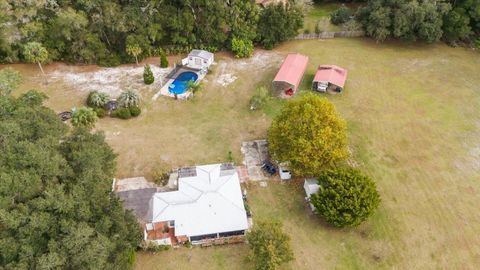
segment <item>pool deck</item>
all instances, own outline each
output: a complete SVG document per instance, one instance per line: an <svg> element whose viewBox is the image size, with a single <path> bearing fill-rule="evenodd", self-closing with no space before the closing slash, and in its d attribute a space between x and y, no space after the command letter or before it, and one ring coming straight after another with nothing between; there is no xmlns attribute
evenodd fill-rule
<svg viewBox="0 0 480 270"><path fill-rule="evenodd" d="M180 68L176 73L165 82L161 88L152 98L152 100L155 100L161 95L173 98L175 98L174 94L170 93L169 88L170 85L175 79L180 74L187 71L191 72L195 72L198 76L197 80L196 81L198 84L204 78L206 74L201 73L203 72L195 71L190 70L192 69ZM194 94L189 90L188 89L185 93L179 94L177 95L177 99L181 100L185 100L189 98L189 97Z"/></svg>

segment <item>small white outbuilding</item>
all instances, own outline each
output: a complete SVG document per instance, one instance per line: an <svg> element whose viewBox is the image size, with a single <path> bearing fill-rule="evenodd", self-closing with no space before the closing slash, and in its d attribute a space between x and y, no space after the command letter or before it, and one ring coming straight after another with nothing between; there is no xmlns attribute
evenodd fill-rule
<svg viewBox="0 0 480 270"><path fill-rule="evenodd" d="M208 70L211 65L213 64L214 60L214 54L210 52L203 50L194 49L189 53L187 57L182 60L182 64L190 68L202 70Z"/></svg>
<svg viewBox="0 0 480 270"><path fill-rule="evenodd" d="M315 209L315 207L310 203L310 199L311 195L318 192L319 191L319 187L317 179L313 178L306 178L304 182L304 188L306 195L305 200L309 203L312 210L313 212Z"/></svg>

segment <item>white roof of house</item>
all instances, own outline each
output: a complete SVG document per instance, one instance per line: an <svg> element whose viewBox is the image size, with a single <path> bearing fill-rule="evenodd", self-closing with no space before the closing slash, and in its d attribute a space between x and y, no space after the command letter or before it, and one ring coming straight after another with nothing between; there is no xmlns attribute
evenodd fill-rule
<svg viewBox="0 0 480 270"><path fill-rule="evenodd" d="M196 166L193 174L179 177L178 182L178 191L155 193L151 200L152 216L152 222L171 221L175 221L175 236L193 236L233 231L244 230L248 229L248 223L243 201L239 179L236 170L232 167L225 167L220 164L214 164L212 165Z"/></svg>
<svg viewBox="0 0 480 270"><path fill-rule="evenodd" d="M188 56L190 57L191 56L198 57L202 58L206 60L212 59L214 58L214 54L210 52L203 50L193 49L189 54Z"/></svg>

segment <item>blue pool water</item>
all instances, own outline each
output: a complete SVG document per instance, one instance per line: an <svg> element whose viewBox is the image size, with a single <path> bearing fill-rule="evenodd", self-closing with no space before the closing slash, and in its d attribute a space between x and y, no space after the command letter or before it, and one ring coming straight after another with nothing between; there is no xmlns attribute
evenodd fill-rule
<svg viewBox="0 0 480 270"><path fill-rule="evenodd" d="M198 79L198 75L196 73L192 72L183 72L170 84L169 88L169 92L173 94L181 94L185 93L188 89L188 82L190 81L194 81L194 82Z"/></svg>

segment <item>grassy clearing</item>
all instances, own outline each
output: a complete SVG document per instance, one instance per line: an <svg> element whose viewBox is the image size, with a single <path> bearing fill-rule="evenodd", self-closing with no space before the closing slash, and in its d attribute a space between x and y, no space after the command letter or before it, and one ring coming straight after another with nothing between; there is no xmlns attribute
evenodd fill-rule
<svg viewBox="0 0 480 270"><path fill-rule="evenodd" d="M292 51L309 55L310 61L302 88L308 89L317 64L336 64L348 69L349 75L344 94L328 97L348 123L348 130L354 158L362 169L377 181L382 200L381 208L369 221L357 228L340 230L329 227L305 210L302 187L298 184L282 184L270 183L266 189L253 185L249 187L250 205L256 218L278 218L284 222L285 230L291 235L296 260L283 269L473 269L480 264L480 216L478 212L480 185L480 146L479 85L480 55L475 52L459 48L451 48L441 44L427 45L400 43L379 44L365 39L336 39L289 42L272 52L261 52L269 56L260 62L241 62L224 55L218 55L219 64L213 74L207 76L205 87L193 101L182 102L161 98L154 102L149 99L154 93L145 89L144 115L126 122L116 119L102 119L97 126L106 132L108 141L119 155L119 177L144 174L161 162L176 166L216 162L225 160L229 151L233 152L236 161L241 161L239 147L241 141L264 137L271 120L285 101L274 100L261 112L249 112L248 101L258 85L269 86L281 60L277 57ZM243 244L228 247L172 250L154 255L139 253L136 269L248 269L247 248ZM48 104L58 111L83 102L84 96L72 87L59 82L40 87L51 96ZM225 88L216 82L220 75L230 73L238 78ZM25 75L39 74L35 66L18 66ZM38 78L27 78L22 91L38 83Z"/></svg>
<svg viewBox="0 0 480 270"><path fill-rule="evenodd" d="M330 3L326 2L328 3L307 5L306 4L305 9L304 27L301 31L303 32L307 30L313 33L317 24L320 24L321 30L326 31L342 31L342 27L335 25L330 22L330 13L339 8L343 4L334 2L335 3ZM346 5L354 10L360 6L355 3L347 3Z"/></svg>
<svg viewBox="0 0 480 270"><path fill-rule="evenodd" d="M307 30L313 33L315 30L315 25L319 23L322 27L324 31L337 31L341 30L341 27L334 25L330 22L330 13L340 7L340 3L327 3L323 4L316 4L310 5L312 6L307 5L305 14L303 32Z"/></svg>

